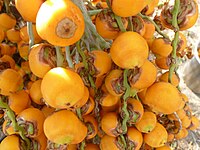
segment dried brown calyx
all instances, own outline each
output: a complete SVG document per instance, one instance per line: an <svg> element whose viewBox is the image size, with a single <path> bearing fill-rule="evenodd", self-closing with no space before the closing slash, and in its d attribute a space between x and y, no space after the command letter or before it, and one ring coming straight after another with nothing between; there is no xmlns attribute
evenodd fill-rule
<svg viewBox="0 0 200 150"><path fill-rule="evenodd" d="M47 149L50 150L66 150L67 148L67 144L62 145L54 143L49 140L47 140Z"/></svg>
<svg viewBox="0 0 200 150"><path fill-rule="evenodd" d="M145 30L144 20L139 16L132 16L132 20L133 30L134 31L142 35L144 34Z"/></svg>
<svg viewBox="0 0 200 150"><path fill-rule="evenodd" d="M53 68L56 67L56 51L54 47L48 44L44 44L41 48L39 54L39 61L43 62L43 63L47 64L51 67Z"/></svg>
<svg viewBox="0 0 200 150"><path fill-rule="evenodd" d="M74 36L75 32L76 32L77 26L74 21L70 19L66 17L66 18L63 19L59 22L58 23L56 29L56 35L61 38L68 39Z"/></svg>
<svg viewBox="0 0 200 150"><path fill-rule="evenodd" d="M37 140L33 139L32 138L31 143L30 150L40 150L41 149L41 145L40 144Z"/></svg>
<svg viewBox="0 0 200 150"><path fill-rule="evenodd" d="M89 69L88 67L89 71L89 74L93 76L97 76L100 72L98 70L95 66L94 64L95 62L96 56L94 54L90 53L88 55L89 57L87 59L88 65Z"/></svg>
<svg viewBox="0 0 200 150"><path fill-rule="evenodd" d="M123 94L125 91L125 87L123 85L123 76L120 76L120 77L116 79L111 81L111 85L113 89L113 91L117 94Z"/></svg>
<svg viewBox="0 0 200 150"><path fill-rule="evenodd" d="M117 137L116 138L115 143L119 150L125 150L126 149L123 141L121 137L119 136Z"/></svg>
<svg viewBox="0 0 200 150"><path fill-rule="evenodd" d="M107 28L108 31L115 31L119 32L120 30L116 20L115 19L114 14L112 13L113 12L107 9L105 9L101 11L98 15L98 16L103 23L104 23ZM124 26L126 26L128 22L127 19L122 17L122 22Z"/></svg>
<svg viewBox="0 0 200 150"><path fill-rule="evenodd" d="M87 126L88 132L87 133L87 137L88 137L94 134L95 133L95 129L94 125L90 122L86 122L85 125Z"/></svg>
<svg viewBox="0 0 200 150"><path fill-rule="evenodd" d="M141 74L142 70L141 68L136 67L133 69L129 70L128 80L131 85L134 85L138 80Z"/></svg>
<svg viewBox="0 0 200 150"><path fill-rule="evenodd" d="M195 1L193 0L181 0L180 3L180 9L178 15L178 22L179 28L183 28L184 27L188 24L189 20L188 18L192 16L196 15L196 14L198 11L196 5L197 5ZM173 28L171 24L172 24L173 14L172 14L174 6L172 5L166 4L161 13L161 17L165 20L165 23L171 28Z"/></svg>
<svg viewBox="0 0 200 150"><path fill-rule="evenodd" d="M37 123L33 121L34 122L32 122L25 120L23 119L25 118L19 117L17 118L16 118L18 125L24 128L25 134L27 137L35 137L38 133Z"/></svg>
<svg viewBox="0 0 200 150"><path fill-rule="evenodd" d="M134 110L133 105L129 104L127 104L127 109L129 113L129 117L128 124L131 125L135 124L141 116L141 114L139 112L135 111Z"/></svg>
<svg viewBox="0 0 200 150"><path fill-rule="evenodd" d="M85 105L81 107L81 110L82 114L85 114L89 109L92 104L92 103L90 99L92 98L89 98Z"/></svg>

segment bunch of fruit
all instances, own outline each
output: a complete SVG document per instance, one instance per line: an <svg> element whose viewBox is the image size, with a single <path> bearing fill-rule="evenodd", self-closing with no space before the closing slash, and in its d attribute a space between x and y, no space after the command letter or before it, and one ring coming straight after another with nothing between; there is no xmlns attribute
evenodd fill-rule
<svg viewBox="0 0 200 150"><path fill-rule="evenodd" d="M170 150L170 142L184 138L188 135L189 130L195 130L199 127L200 121L193 113L189 105L189 98L180 91L179 84L180 80L176 71L178 67L178 60L187 55L188 50L186 37L180 32L193 26L198 18L198 6L196 0L175 0L173 4L166 3L158 6L159 0L66 0L0 0L0 42L0 111L3 136L1 138L0 150L77 150L136 150L143 149ZM174 32L172 39L162 31L169 30ZM153 17L155 9L160 9L161 13Z"/></svg>

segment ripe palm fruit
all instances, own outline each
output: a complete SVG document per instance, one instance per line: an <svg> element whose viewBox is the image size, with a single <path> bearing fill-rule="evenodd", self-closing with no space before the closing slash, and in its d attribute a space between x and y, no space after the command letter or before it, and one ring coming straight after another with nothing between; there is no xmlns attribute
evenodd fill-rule
<svg viewBox="0 0 200 150"><path fill-rule="evenodd" d="M17 115L16 119L18 124L24 128L26 136L28 137L35 138L33 137L38 137L42 132L43 134L43 125L45 118L45 117L42 111L36 108L28 108L24 110Z"/></svg>
<svg viewBox="0 0 200 150"><path fill-rule="evenodd" d="M158 38L154 39L154 40L151 46L151 50L154 54L164 57L170 56L168 55L172 52L172 48L171 43L168 39L162 38Z"/></svg>
<svg viewBox="0 0 200 150"><path fill-rule="evenodd" d="M43 78L46 73L52 68L56 67L56 52L53 46L49 44L44 43L40 43L35 45L31 48L29 56L28 55L30 70L31 68L32 73L38 77Z"/></svg>
<svg viewBox="0 0 200 150"><path fill-rule="evenodd" d="M180 93L176 88L176 87L169 83L165 82L159 82L155 83L147 89L145 96L144 104L148 105L153 111L165 114L171 114L179 109L179 107L182 102L182 98Z"/></svg>
<svg viewBox="0 0 200 150"><path fill-rule="evenodd" d="M103 150L112 150L110 149L115 150L121 150L121 146L120 148L116 137L113 137L108 135L104 135L101 139L100 145L100 149ZM123 150L123 147L122 148Z"/></svg>
<svg viewBox="0 0 200 150"><path fill-rule="evenodd" d="M172 76L171 84L175 86L178 86L180 81L180 79L176 73L173 73ZM169 75L169 71L166 71L166 72L162 74L159 78L159 80L164 82L168 82Z"/></svg>
<svg viewBox="0 0 200 150"><path fill-rule="evenodd" d="M138 69L137 68L133 69L129 77L129 82L132 88L140 90L146 88L150 86L156 81L157 75L157 69L154 65L154 64L147 60L146 60L142 66Z"/></svg>
<svg viewBox="0 0 200 150"><path fill-rule="evenodd" d="M135 128L134 127L130 127L130 129L129 127L126 135L127 137L127 144L128 148L132 150L132 149L137 150L139 150L141 148L143 141L143 137L142 133Z"/></svg>
<svg viewBox="0 0 200 150"><path fill-rule="evenodd" d="M87 135L87 128L78 118L74 113L68 110L61 110L54 112L54 113L46 118L44 124L44 132L47 138L52 142L58 144L77 144L83 141L84 139Z"/></svg>
<svg viewBox="0 0 200 150"><path fill-rule="evenodd" d="M30 96L33 102L34 102L39 105L43 105L44 104L42 95L41 90L41 86L42 80L40 79L35 81L34 81L32 85L31 86L30 90L29 91Z"/></svg>
<svg viewBox="0 0 200 150"><path fill-rule="evenodd" d="M140 121L135 124L135 126L140 132L144 133L148 133L150 132L155 128L157 121L156 115L152 112L145 111Z"/></svg>
<svg viewBox="0 0 200 150"><path fill-rule="evenodd" d="M118 114L114 112L109 112L105 114L104 114L101 120L101 127L104 132L108 135L114 137L116 137L120 135L120 128L121 124L120 123Z"/></svg>
<svg viewBox="0 0 200 150"><path fill-rule="evenodd" d="M88 53L89 56L88 59L88 63L90 71L90 75L91 74L95 77L99 77L104 75L108 73L111 69L112 62L109 54L101 50L94 50Z"/></svg>
<svg viewBox="0 0 200 150"><path fill-rule="evenodd" d="M154 150L173 150L169 147L171 146L164 145L164 146L159 147Z"/></svg>
<svg viewBox="0 0 200 150"><path fill-rule="evenodd" d="M20 32L20 31L14 28L10 29L6 31L6 36L8 39L10 41L14 43L17 43L21 41Z"/></svg>
<svg viewBox="0 0 200 150"><path fill-rule="evenodd" d="M48 0L50 1L45 1L41 6L37 14L36 21L36 28L38 33L42 39L47 40L50 44L60 46L68 46L73 44L79 40L82 36L84 32L85 27L83 14L82 13L78 6L77 6L70 0Z"/></svg>
<svg viewBox="0 0 200 150"><path fill-rule="evenodd" d="M110 53L111 57L115 64L122 68L131 69L132 69L135 67L141 67L144 63L146 60L148 56L148 45L145 39L139 34L135 32L129 31L121 34L115 39L111 46ZM136 43L138 44L135 44Z"/></svg>
<svg viewBox="0 0 200 150"><path fill-rule="evenodd" d="M28 94L25 90L21 90L14 93L11 93L8 98L8 104L10 107L15 113L16 114L18 114L30 106L31 102L31 101Z"/></svg>
<svg viewBox="0 0 200 150"><path fill-rule="evenodd" d="M96 144L88 143L87 145L86 143L85 150L100 150L99 146Z"/></svg>
<svg viewBox="0 0 200 150"><path fill-rule="evenodd" d="M13 69L5 69L5 70L1 72L0 77L0 84L1 94L4 95L9 95L11 93L15 92L19 90L23 87L23 80L21 76L18 72Z"/></svg>
<svg viewBox="0 0 200 150"><path fill-rule="evenodd" d="M68 108L72 106L78 102L84 95L84 84L80 76L75 72L73 70L67 69L61 67L57 67L52 69L46 73L42 80L41 87L41 91L45 102L52 107L57 108Z"/></svg>
<svg viewBox="0 0 200 150"><path fill-rule="evenodd" d="M36 22L36 18L38 11L40 7L44 1L45 0L28 0L30 1L22 0L15 0L15 5L18 11L21 15L25 21L33 22L34 23Z"/></svg>
<svg viewBox="0 0 200 150"><path fill-rule="evenodd" d="M112 0L111 6L114 13L118 15L118 16L125 17L135 16L136 15L148 4L146 0Z"/></svg>
<svg viewBox="0 0 200 150"><path fill-rule="evenodd" d="M164 146L167 141L168 135L168 134L166 130L163 125L159 124L161 123L156 123L156 125L154 129L150 132L149 133L145 133L143 139L144 137L144 142L146 143L152 147L156 148L159 147Z"/></svg>
<svg viewBox="0 0 200 150"><path fill-rule="evenodd" d="M200 122L198 118L196 116L192 116L191 119L191 123L189 127L187 129L191 130L195 130L200 126Z"/></svg>
<svg viewBox="0 0 200 150"><path fill-rule="evenodd" d="M11 16L6 13L1 13L0 16L0 28L4 30L5 31L6 31L12 28L16 25L16 19L12 16Z"/></svg>
<svg viewBox="0 0 200 150"><path fill-rule="evenodd" d="M21 144L24 143L22 139L20 139L20 137L16 135L10 135L6 137L1 141L0 148L2 150L20 150L21 147L20 142Z"/></svg>
<svg viewBox="0 0 200 150"><path fill-rule="evenodd" d="M120 97L124 92L123 83L123 71L119 69L114 69L113 71L112 69L106 77L105 80L105 86L108 92L114 96L116 96Z"/></svg>
<svg viewBox="0 0 200 150"><path fill-rule="evenodd" d="M106 9L103 10L97 15L95 20L95 24L97 31L103 38L108 39L114 39L121 33L116 21L112 12ZM122 21L125 28L127 28L128 22L125 18L122 18Z"/></svg>

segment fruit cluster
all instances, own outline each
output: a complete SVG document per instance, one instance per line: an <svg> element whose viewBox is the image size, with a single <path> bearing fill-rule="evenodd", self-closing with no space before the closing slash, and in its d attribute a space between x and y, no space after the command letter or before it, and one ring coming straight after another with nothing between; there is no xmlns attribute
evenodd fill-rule
<svg viewBox="0 0 200 150"><path fill-rule="evenodd" d="M136 150L143 149L170 150L170 142L184 138L188 135L189 130L196 130L200 124L199 120L193 113L189 105L189 99L179 88L180 79L176 71L178 67L177 61L188 54L187 38L180 32L193 26L198 18L198 6L196 0L175 0L173 4L158 5L160 0L58 0L0 0L0 93L0 104L1 126L3 134L1 138L0 150L77 150ZM174 32L174 36L170 38L163 30L170 30ZM155 9L162 11L154 17Z"/></svg>

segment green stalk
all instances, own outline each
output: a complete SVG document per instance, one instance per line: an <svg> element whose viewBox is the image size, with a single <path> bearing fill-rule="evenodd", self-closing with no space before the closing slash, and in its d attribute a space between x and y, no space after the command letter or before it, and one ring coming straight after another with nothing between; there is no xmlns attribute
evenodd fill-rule
<svg viewBox="0 0 200 150"><path fill-rule="evenodd" d="M126 30L123 24L122 19L121 17L115 14L114 13L114 17L117 22L118 25L121 32L126 32Z"/></svg>
<svg viewBox="0 0 200 150"><path fill-rule="evenodd" d="M63 57L61 50L59 46L55 46L56 50L56 54L57 60L56 58L57 66L58 67L62 67L63 65L64 58Z"/></svg>
<svg viewBox="0 0 200 150"><path fill-rule="evenodd" d="M70 48L71 47L67 46L65 47L66 57L66 58L68 65L70 68L74 68L73 62L70 54Z"/></svg>
<svg viewBox="0 0 200 150"><path fill-rule="evenodd" d="M132 17L129 17L128 20L128 26L130 31L133 31L133 28Z"/></svg>
<svg viewBox="0 0 200 150"><path fill-rule="evenodd" d="M140 13L138 15L144 19L148 20L149 21L154 25L157 32L162 36L167 39L169 39L169 37L161 31L157 24L149 17L144 15Z"/></svg>
<svg viewBox="0 0 200 150"><path fill-rule="evenodd" d="M122 123L122 128L124 135L127 131L127 122L129 118L129 113L127 109L127 100L130 95L131 89L131 88L128 82L128 71L130 70L126 69L124 71L123 78L124 76L123 83L123 84L126 90L124 95L123 96L123 101L122 112L124 113L124 117Z"/></svg>
<svg viewBox="0 0 200 150"><path fill-rule="evenodd" d="M27 150L29 150L31 145L30 141L25 135L25 131L23 127L19 126L16 120L14 112L12 110L7 103L3 102L3 100L4 99L0 98L0 107L4 109L6 109L6 113L9 119L11 120L13 128L14 128L14 131L18 132L21 138L26 142L27 146Z"/></svg>
<svg viewBox="0 0 200 150"><path fill-rule="evenodd" d="M86 70L90 69L89 68L88 65L85 54L81 49L80 46L80 42L79 40L76 44L76 47L78 52L82 58L82 61Z"/></svg>
<svg viewBox="0 0 200 150"><path fill-rule="evenodd" d="M78 6L82 12L84 17L85 25L85 31L83 37L81 38L82 40L85 44L88 50L90 51L94 49L106 49L110 48L110 45L112 45L108 42L97 33L95 25L92 22L90 16L89 17L86 7L85 9L85 5L83 1L81 0L72 0L72 2Z"/></svg>
<svg viewBox="0 0 200 150"><path fill-rule="evenodd" d="M29 38L29 52L31 48L34 44L35 43L33 31L33 27L32 22L27 22L27 31Z"/></svg>
<svg viewBox="0 0 200 150"><path fill-rule="evenodd" d="M90 16L96 15L100 13L103 9L98 9L96 10L89 10L88 13Z"/></svg>
<svg viewBox="0 0 200 150"><path fill-rule="evenodd" d="M179 32L178 19L178 15L180 8L180 0L175 0L174 7L172 13L172 19L173 17L172 24L173 28L174 26L174 31L175 33L174 38L172 42L172 47L173 49L171 54L172 60L172 61L169 71L169 75L168 80L171 84L172 80L172 76L175 70L176 66L176 53L178 45L179 39Z"/></svg>

